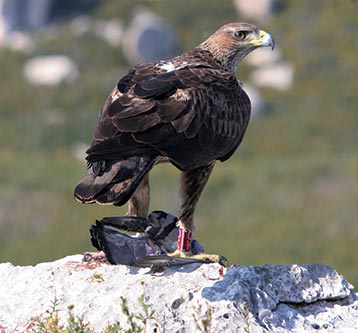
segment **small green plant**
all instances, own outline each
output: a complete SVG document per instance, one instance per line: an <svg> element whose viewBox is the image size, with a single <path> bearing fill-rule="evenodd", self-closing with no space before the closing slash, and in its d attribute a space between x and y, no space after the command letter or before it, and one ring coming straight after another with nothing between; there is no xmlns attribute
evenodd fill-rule
<svg viewBox="0 0 358 333"><path fill-rule="evenodd" d="M123 331L126 333L143 332L143 327L138 325L135 321L135 319L134 321L135 315L129 311L128 305L127 303L127 299L122 296L120 297L121 301L121 307L123 314L127 316L127 323L129 324L130 328Z"/></svg>
<svg viewBox="0 0 358 333"><path fill-rule="evenodd" d="M244 318L245 319L246 327L244 327L244 331L247 333L250 333L250 328L249 307L247 303L245 301L242 306Z"/></svg>
<svg viewBox="0 0 358 333"><path fill-rule="evenodd" d="M127 322L130 327L130 328L123 331L126 333L137 333L144 332L147 325L148 320L154 318L153 316L155 312L154 310L150 310L150 307L144 301L144 297L143 295L138 298L138 301L142 307L144 312L136 315L129 311L128 305L127 303L127 299L122 296L121 297L121 306L123 314L125 314L127 318ZM139 320L143 325L137 323L135 319Z"/></svg>
<svg viewBox="0 0 358 333"><path fill-rule="evenodd" d="M104 328L103 329L101 332L104 333L118 333L123 332L123 330L119 322L118 321L113 324L110 324Z"/></svg>
<svg viewBox="0 0 358 333"><path fill-rule="evenodd" d="M99 283L104 282L104 278L103 278L102 274L98 273L95 273L88 279L92 282L97 282Z"/></svg>
<svg viewBox="0 0 358 333"><path fill-rule="evenodd" d="M67 333L90 333L94 331L89 327L89 323L85 321L83 316L74 316L72 312L73 308L74 310L74 305L70 305L69 307L68 305L68 316L69 314L67 321L68 326L66 328L64 332Z"/></svg>
<svg viewBox="0 0 358 333"><path fill-rule="evenodd" d="M209 333L211 332L212 320L212 308L208 305L203 316L202 317L203 308L202 304L199 304L197 308L194 309L194 313L192 314L197 330L204 333ZM198 318L203 317L202 320Z"/></svg>
<svg viewBox="0 0 358 333"><path fill-rule="evenodd" d="M60 319L58 313L58 309L59 301L55 295L54 301L51 302L51 307L47 310L46 310L45 314L38 317L36 319L32 328L31 332L34 333L60 333L64 332L63 327L64 326L60 324Z"/></svg>
<svg viewBox="0 0 358 333"><path fill-rule="evenodd" d="M68 306L68 313L67 324L66 326L60 323L59 310L58 311L59 301L55 295L55 299L51 302L51 306L44 314L37 317L32 328L31 332L34 333L91 333L94 331L90 328L89 323L85 322L83 316L74 316L72 312L74 305Z"/></svg>
<svg viewBox="0 0 358 333"><path fill-rule="evenodd" d="M74 305L67 306L68 316L66 320L66 324L61 324L59 313L59 301L56 296L53 302L52 301L49 309L42 315L38 316L35 320L31 329L31 333L95 333L95 331L91 328L89 323L85 321L83 316L75 316L73 313ZM112 324L110 324L101 330L101 333L139 333L144 332L149 319L153 319L155 311L150 309L149 305L144 302L144 297L143 295L138 298L138 301L144 312L137 314L132 313L129 309L126 298L121 297L121 307L123 314L127 317L128 329L123 329L120 323L117 321Z"/></svg>
<svg viewBox="0 0 358 333"><path fill-rule="evenodd" d="M140 314L136 316L136 318L142 321L145 326L146 326L148 320L154 318L153 315L154 317L155 310L150 310L150 309L149 305L144 302L144 295L141 295L138 299L138 301L142 307L144 312L144 315L140 313Z"/></svg>

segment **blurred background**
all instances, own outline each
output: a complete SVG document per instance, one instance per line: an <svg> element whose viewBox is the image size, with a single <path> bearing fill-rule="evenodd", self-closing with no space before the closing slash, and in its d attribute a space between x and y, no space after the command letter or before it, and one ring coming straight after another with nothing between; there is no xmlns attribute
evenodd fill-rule
<svg viewBox="0 0 358 333"><path fill-rule="evenodd" d="M321 262L334 267L352 283L358 285L358 235L357 146L358 132L357 63L358 3L352 0L224 0L156 0L150 1L116 0L1 0L0 9L0 261L21 265L34 264L93 249L90 244L88 229L96 218L124 214L127 209L78 204L72 198L73 189L85 172L84 152L90 143L100 109L117 80L138 62L170 57L196 46L222 25L229 22L244 21L255 23L275 37L277 47L274 52L255 51L239 66L238 77L243 82L253 101L254 114L242 146L228 162L218 163L202 197L196 215L197 237L207 251L224 255L234 264L253 265ZM178 171L170 165L160 165L151 174L152 197L151 208L177 213Z"/></svg>

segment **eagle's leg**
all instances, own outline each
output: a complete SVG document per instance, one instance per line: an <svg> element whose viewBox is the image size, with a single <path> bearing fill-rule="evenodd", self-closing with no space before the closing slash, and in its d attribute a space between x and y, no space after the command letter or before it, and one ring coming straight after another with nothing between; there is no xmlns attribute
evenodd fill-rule
<svg viewBox="0 0 358 333"><path fill-rule="evenodd" d="M190 231L194 231L194 227L193 218L195 209L198 202L201 194L206 184L213 169L215 163L210 163L208 165L191 170L182 172L180 180L180 191L179 195L180 199L179 218L179 227ZM184 250L181 247L180 250Z"/></svg>
<svg viewBox="0 0 358 333"><path fill-rule="evenodd" d="M222 256L211 254L199 254L193 255L191 251L191 235L194 230L193 215L201 194L205 186L214 167L215 161L209 164L192 170L182 172L180 180L180 192L179 225L179 229L178 246L176 251L171 255L184 257L188 256L203 260L207 260L209 262L218 262L226 266L228 261Z"/></svg>
<svg viewBox="0 0 358 333"><path fill-rule="evenodd" d="M149 179L149 175L147 174L131 197L128 202L128 208L127 215L130 216L135 216L147 218L148 214L149 207L150 201L150 192Z"/></svg>

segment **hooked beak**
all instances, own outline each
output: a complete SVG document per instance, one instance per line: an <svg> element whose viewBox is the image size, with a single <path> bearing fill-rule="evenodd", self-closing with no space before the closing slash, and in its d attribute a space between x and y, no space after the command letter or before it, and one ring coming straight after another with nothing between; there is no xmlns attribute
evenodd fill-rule
<svg viewBox="0 0 358 333"><path fill-rule="evenodd" d="M275 42L272 36L268 33L262 30L260 30L259 33L259 39L254 39L248 42L248 43L257 47L271 47L272 51L273 50L275 46Z"/></svg>

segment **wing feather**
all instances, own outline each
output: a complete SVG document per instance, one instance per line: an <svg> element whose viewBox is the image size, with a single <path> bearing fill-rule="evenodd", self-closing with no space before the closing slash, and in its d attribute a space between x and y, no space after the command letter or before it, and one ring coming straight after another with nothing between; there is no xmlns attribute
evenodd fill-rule
<svg viewBox="0 0 358 333"><path fill-rule="evenodd" d="M156 103L157 107L157 112L159 116L161 119L161 121L165 123L170 122L176 119L190 108L191 103L188 103L188 101L179 100L173 97L162 100L158 100Z"/></svg>
<svg viewBox="0 0 358 333"><path fill-rule="evenodd" d="M250 113L250 103L248 97L238 84L235 78L228 72L208 66L201 65L187 66L168 72L164 72L153 63L137 66L118 82L117 86L103 108L96 130L93 145L88 151L88 160L92 161L114 156L121 159L121 154L127 158L132 153L158 155L169 157L175 165L183 169L192 167L201 163L207 163L207 159L224 159L235 151L241 141L247 125ZM194 157L187 156L187 152L198 155ZM123 144L123 139L129 142Z"/></svg>
<svg viewBox="0 0 358 333"><path fill-rule="evenodd" d="M108 106L107 112L108 116L117 119L127 118L131 117L148 112L148 111L152 110L156 103L152 100L144 100L139 98L133 97L130 99L130 103L127 102L128 99L126 95L123 95Z"/></svg>
<svg viewBox="0 0 358 333"><path fill-rule="evenodd" d="M124 118L114 117L112 120L115 125L120 132L141 132L146 130L160 123L161 119L158 113L156 113L154 108L153 112L147 113L142 112L137 114L136 116Z"/></svg>

